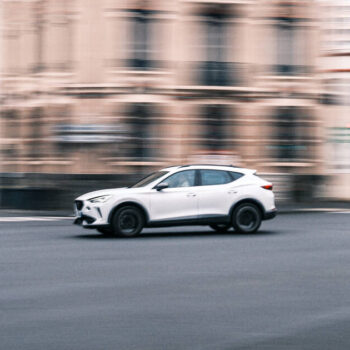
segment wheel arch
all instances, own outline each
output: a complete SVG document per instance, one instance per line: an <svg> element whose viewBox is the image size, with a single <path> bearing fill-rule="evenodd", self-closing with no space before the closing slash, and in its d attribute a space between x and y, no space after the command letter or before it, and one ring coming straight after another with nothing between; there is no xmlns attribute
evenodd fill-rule
<svg viewBox="0 0 350 350"><path fill-rule="evenodd" d="M265 210L263 205L259 200L252 198L244 198L246 199L242 199L236 203L232 205L229 214L230 219L232 219L232 214L233 216L234 211L239 205L244 204L253 204L259 209L261 216L262 221L263 219L265 214Z"/></svg>
<svg viewBox="0 0 350 350"><path fill-rule="evenodd" d="M110 212L108 218L108 223L110 224L114 214L115 214L116 211L123 207L129 206L133 206L139 209L140 209L143 214L145 219L145 223L148 223L149 221L149 216L147 211L145 207L139 203L138 203L134 201L128 201L120 203L113 208Z"/></svg>

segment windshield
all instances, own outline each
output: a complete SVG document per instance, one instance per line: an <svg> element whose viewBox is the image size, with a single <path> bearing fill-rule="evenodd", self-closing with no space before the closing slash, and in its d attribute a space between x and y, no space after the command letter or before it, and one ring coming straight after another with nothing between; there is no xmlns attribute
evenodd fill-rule
<svg viewBox="0 0 350 350"><path fill-rule="evenodd" d="M169 172L165 171L159 171L149 175L142 179L138 182L129 188L137 188L146 186L157 179L167 174Z"/></svg>

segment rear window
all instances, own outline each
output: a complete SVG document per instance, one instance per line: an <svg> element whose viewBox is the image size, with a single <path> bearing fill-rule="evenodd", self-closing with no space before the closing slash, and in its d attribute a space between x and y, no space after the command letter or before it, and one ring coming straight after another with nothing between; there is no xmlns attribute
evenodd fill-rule
<svg viewBox="0 0 350 350"><path fill-rule="evenodd" d="M235 181L242 177L243 176L245 176L241 173L235 172L229 172L231 176L233 179L233 181Z"/></svg>
<svg viewBox="0 0 350 350"><path fill-rule="evenodd" d="M216 185L225 184L229 183L233 181L232 178L227 171L215 170L200 170L201 178L201 185L203 186Z"/></svg>

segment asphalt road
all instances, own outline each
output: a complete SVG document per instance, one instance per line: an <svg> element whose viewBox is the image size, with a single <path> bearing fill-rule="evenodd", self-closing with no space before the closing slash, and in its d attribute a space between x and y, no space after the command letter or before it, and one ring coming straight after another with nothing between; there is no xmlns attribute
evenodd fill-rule
<svg viewBox="0 0 350 350"><path fill-rule="evenodd" d="M252 235L218 234L204 227L194 228L152 229L138 239L107 239L91 231L72 226L71 220L21 221L0 221L0 349L13 350L22 349L45 350L58 349L105 350L224 349L262 349L275 350L296 349L350 349L350 213L307 213L281 216L263 224L261 233Z"/></svg>

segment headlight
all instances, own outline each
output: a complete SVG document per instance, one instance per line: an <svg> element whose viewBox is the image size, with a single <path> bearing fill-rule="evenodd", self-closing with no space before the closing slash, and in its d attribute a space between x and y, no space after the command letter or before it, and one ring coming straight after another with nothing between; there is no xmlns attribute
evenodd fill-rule
<svg viewBox="0 0 350 350"><path fill-rule="evenodd" d="M112 196L110 195L102 195L104 196L100 196L89 199L88 201L92 203L103 203L109 200Z"/></svg>

